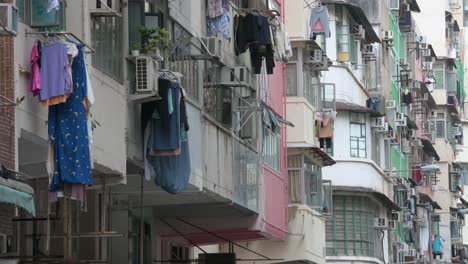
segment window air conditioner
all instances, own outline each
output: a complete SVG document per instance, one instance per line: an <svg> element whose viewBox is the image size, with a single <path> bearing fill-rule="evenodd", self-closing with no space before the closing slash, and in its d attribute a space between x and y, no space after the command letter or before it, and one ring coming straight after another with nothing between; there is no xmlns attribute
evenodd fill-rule
<svg viewBox="0 0 468 264"><path fill-rule="evenodd" d="M158 84L157 80L158 76L158 65L157 61L152 58L148 56L140 56L135 58L135 72L136 80L135 93L150 93L158 90Z"/></svg>
<svg viewBox="0 0 468 264"><path fill-rule="evenodd" d="M390 0L390 7L389 9L393 11L398 11L400 8L400 0Z"/></svg>
<svg viewBox="0 0 468 264"><path fill-rule="evenodd" d="M395 109L396 107L396 101L394 100L388 100L384 103L386 104L386 108L389 109Z"/></svg>
<svg viewBox="0 0 468 264"><path fill-rule="evenodd" d="M354 34L356 39L365 39L365 30L363 26L362 25L358 25L357 30L358 31Z"/></svg>
<svg viewBox="0 0 468 264"><path fill-rule="evenodd" d="M324 58L323 51L320 49L315 49L313 50L306 50L304 51L305 55L303 59L305 64L320 65L324 63Z"/></svg>
<svg viewBox="0 0 468 264"><path fill-rule="evenodd" d="M364 46L364 50L363 52L364 56L375 56L375 50L373 45L372 44L368 44Z"/></svg>
<svg viewBox="0 0 468 264"><path fill-rule="evenodd" d="M413 80L412 85L413 83L413 88L416 89L420 89L421 88L421 84L420 81L416 80Z"/></svg>
<svg viewBox="0 0 468 264"><path fill-rule="evenodd" d="M402 216L400 212L392 212L391 218L393 221L400 222L402 221Z"/></svg>
<svg viewBox="0 0 468 264"><path fill-rule="evenodd" d="M221 73L221 83L228 86L235 87L249 87L254 88L254 86L252 82L252 77L250 71L248 67L240 66L234 67L232 68L226 66L222 68Z"/></svg>
<svg viewBox="0 0 468 264"><path fill-rule="evenodd" d="M429 93L423 93L423 95L422 100L427 101L429 98Z"/></svg>
<svg viewBox="0 0 468 264"><path fill-rule="evenodd" d="M18 9L14 6L10 4L5 4L1 3L0 6L0 21L3 26L4 27L0 27L0 34L14 35L15 36L17 35L18 27Z"/></svg>
<svg viewBox="0 0 468 264"><path fill-rule="evenodd" d="M462 133L462 127L460 126L453 126L452 128L452 132L454 136L460 136Z"/></svg>
<svg viewBox="0 0 468 264"><path fill-rule="evenodd" d="M384 31L384 36L383 40L387 42L391 41L393 42L394 37L393 32L394 31Z"/></svg>
<svg viewBox="0 0 468 264"><path fill-rule="evenodd" d="M397 112L395 118L395 125L398 126L403 127L407 126L407 123L405 115L403 113Z"/></svg>
<svg viewBox="0 0 468 264"><path fill-rule="evenodd" d="M122 0L94 0L96 1L91 1L90 5L96 7L90 11L91 16L96 17L119 17L121 16L120 11L121 11L120 2Z"/></svg>
<svg viewBox="0 0 468 264"><path fill-rule="evenodd" d="M385 118L383 117L377 117L372 119L371 128L383 128L385 125Z"/></svg>
<svg viewBox="0 0 468 264"><path fill-rule="evenodd" d="M389 129L386 134L386 139L389 140L394 140L396 139L396 135L395 130L391 129Z"/></svg>
<svg viewBox="0 0 468 264"><path fill-rule="evenodd" d="M387 228L387 222L386 218L380 217L378 218L374 218L374 227L378 229L383 229Z"/></svg>
<svg viewBox="0 0 468 264"><path fill-rule="evenodd" d="M397 222L393 220L389 220L388 223L388 228L392 230L395 230L397 227Z"/></svg>
<svg viewBox="0 0 468 264"><path fill-rule="evenodd" d="M433 63L431 62L423 62L423 70L429 71L433 69Z"/></svg>
<svg viewBox="0 0 468 264"><path fill-rule="evenodd" d="M202 43L204 47L203 48L207 51L208 55L218 60L224 65L226 65L225 61L224 60L224 53L222 48L223 44L223 40L221 38L217 37L208 37L204 38L201 38Z"/></svg>

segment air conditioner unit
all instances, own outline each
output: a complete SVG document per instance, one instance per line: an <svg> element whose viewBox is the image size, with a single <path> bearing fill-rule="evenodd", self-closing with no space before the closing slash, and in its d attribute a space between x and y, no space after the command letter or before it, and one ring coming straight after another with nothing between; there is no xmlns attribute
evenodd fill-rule
<svg viewBox="0 0 468 264"><path fill-rule="evenodd" d="M429 99L429 93L423 93L422 96L422 100L424 101L428 101Z"/></svg>
<svg viewBox="0 0 468 264"><path fill-rule="evenodd" d="M365 39L365 30L363 26L362 25L358 25L357 32L355 34L355 38L358 39Z"/></svg>
<svg viewBox="0 0 468 264"><path fill-rule="evenodd" d="M384 122L383 126L379 127L377 127L373 128L373 132L380 133L386 133L389 129L389 127L388 122Z"/></svg>
<svg viewBox="0 0 468 264"><path fill-rule="evenodd" d="M396 138L396 134L395 130L391 129L389 129L386 133L386 138L384 139L391 140L395 140Z"/></svg>
<svg viewBox="0 0 468 264"><path fill-rule="evenodd" d="M391 230L395 230L397 227L397 222L393 220L389 220L388 223L388 228Z"/></svg>
<svg viewBox="0 0 468 264"><path fill-rule="evenodd" d="M432 214L432 218L433 222L441 222L441 216L437 214L433 215Z"/></svg>
<svg viewBox="0 0 468 264"><path fill-rule="evenodd" d="M371 44L366 44L365 46L364 44L364 49L363 54L366 56L375 56L375 49L373 45Z"/></svg>
<svg viewBox="0 0 468 264"><path fill-rule="evenodd" d="M433 68L433 63L431 62L423 62L423 70L427 71L431 71Z"/></svg>
<svg viewBox="0 0 468 264"><path fill-rule="evenodd" d="M417 130L413 129L411 129L410 128L409 133L410 138L412 141L417 140Z"/></svg>
<svg viewBox="0 0 468 264"><path fill-rule="evenodd" d="M393 31L384 31L384 36L383 40L387 42L393 41L394 38Z"/></svg>
<svg viewBox="0 0 468 264"><path fill-rule="evenodd" d="M413 80L412 85L414 89L419 89L421 88L421 84L420 81L416 80Z"/></svg>
<svg viewBox="0 0 468 264"><path fill-rule="evenodd" d="M216 59L222 63L223 65L227 65L226 64L224 60L224 56L223 47L222 49L223 42L222 38L214 37L208 37L204 38L201 38L202 43L208 55Z"/></svg>
<svg viewBox="0 0 468 264"><path fill-rule="evenodd" d="M396 126L405 127L407 126L407 122L406 117L403 113L397 112L396 111L395 120L395 124Z"/></svg>
<svg viewBox="0 0 468 264"><path fill-rule="evenodd" d="M400 212L392 212L391 217L392 217L391 219L396 222L401 222L402 220L402 216Z"/></svg>
<svg viewBox="0 0 468 264"><path fill-rule="evenodd" d="M410 195L412 196L416 196L416 192L415 188L410 188Z"/></svg>
<svg viewBox="0 0 468 264"><path fill-rule="evenodd" d="M371 128L382 128L384 127L386 122L385 123L385 118L383 117L377 117L372 119Z"/></svg>
<svg viewBox="0 0 468 264"><path fill-rule="evenodd" d="M16 36L18 31L18 10L14 5L10 4L5 4L1 3L0 6L0 21L3 26L0 26L0 34L3 34L12 35Z"/></svg>
<svg viewBox="0 0 468 264"><path fill-rule="evenodd" d="M396 101L394 100L386 100L385 102L387 110L388 109L396 109Z"/></svg>
<svg viewBox="0 0 468 264"><path fill-rule="evenodd" d="M427 44L427 36L419 35L421 36L417 36L417 42L420 44Z"/></svg>
<svg viewBox="0 0 468 264"><path fill-rule="evenodd" d="M403 153L406 154L410 154L411 152L411 146L409 140L405 139L402 139L402 148L401 148Z"/></svg>
<svg viewBox="0 0 468 264"><path fill-rule="evenodd" d="M421 56L425 57L429 57L431 56L431 52L430 49L424 48L425 49L421 49Z"/></svg>
<svg viewBox="0 0 468 264"><path fill-rule="evenodd" d="M412 248L411 247L408 251L407 255L410 256L415 257L416 255L416 250Z"/></svg>
<svg viewBox="0 0 468 264"><path fill-rule="evenodd" d="M120 4L121 0L96 0L90 2L90 5L96 7L95 9L91 9L90 12L91 16L96 17L113 17L117 16L120 17L121 15L121 8Z"/></svg>
<svg viewBox="0 0 468 264"><path fill-rule="evenodd" d="M314 64L312 65L323 64L324 62L324 58L323 51L320 49L309 50L311 52L305 51L306 56L304 56L304 63L307 64Z"/></svg>
<svg viewBox="0 0 468 264"><path fill-rule="evenodd" d="M387 219L385 218L382 217L378 218L374 218L374 227L378 229L383 229L387 228Z"/></svg>
<svg viewBox="0 0 468 264"><path fill-rule="evenodd" d="M455 136L460 136L462 133L462 127L460 126L453 126L452 129L452 134Z"/></svg>
<svg viewBox="0 0 468 264"><path fill-rule="evenodd" d="M390 7L389 9L393 11L398 11L400 8L400 0L390 0Z"/></svg>
<svg viewBox="0 0 468 264"><path fill-rule="evenodd" d="M252 80L253 79L251 75L250 71L248 67L238 66L232 68L226 66L222 68L221 73L221 83L228 86L235 87L247 87L254 88L254 86Z"/></svg>
<svg viewBox="0 0 468 264"><path fill-rule="evenodd" d="M409 64L408 64L406 59L404 58L400 58L399 63L402 69L403 68L405 69L409 67Z"/></svg>
<svg viewBox="0 0 468 264"><path fill-rule="evenodd" d="M158 62L152 58L148 56L140 56L135 58L135 72L136 80L135 93L150 93L158 90Z"/></svg>

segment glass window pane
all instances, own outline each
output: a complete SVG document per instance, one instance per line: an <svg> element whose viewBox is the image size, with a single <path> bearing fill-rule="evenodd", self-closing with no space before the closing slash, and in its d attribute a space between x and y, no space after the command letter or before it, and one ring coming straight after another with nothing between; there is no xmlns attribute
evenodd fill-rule
<svg viewBox="0 0 468 264"><path fill-rule="evenodd" d="M291 63L293 64L287 64L286 68L287 80L287 96L297 96L297 64L295 63Z"/></svg>

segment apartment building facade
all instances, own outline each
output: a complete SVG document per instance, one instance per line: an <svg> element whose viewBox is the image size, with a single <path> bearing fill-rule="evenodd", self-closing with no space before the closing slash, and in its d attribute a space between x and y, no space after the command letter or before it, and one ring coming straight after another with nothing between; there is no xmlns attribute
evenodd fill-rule
<svg viewBox="0 0 468 264"><path fill-rule="evenodd" d="M262 16L275 16L281 22L284 7L282 1L271 1L264 3L248 3L244 1L229 1L222 16L230 21L228 31L207 32L207 7L204 1L61 1L56 10L47 11L48 1L19 0L8 3L9 10L17 11L17 28L12 36L5 37L5 54L14 55L4 68L12 72L3 92L9 100L19 104L4 111L13 127L8 151L14 158L5 160L6 166L28 177L25 181L31 186L16 187L35 195L36 217L32 218L22 211L16 214L13 206L6 207L5 214L6 230L13 230L6 235L14 237L14 245L6 258L37 261L49 258L100 261L112 263L150 263L154 260L165 261L188 261L194 257L191 246L263 239L285 239L287 232L287 156L286 133L285 120L285 64L280 60L276 61L273 73L268 73L264 64L260 73L254 74L249 53L234 55L234 16L243 10L273 10L277 13L263 11ZM56 41L60 36L83 44L90 78L96 101L91 110L94 125L92 154L94 186L87 188L87 212L80 211L78 203L69 200L49 205L48 196L49 174L47 170L49 137L47 128L48 108L42 106L28 89L31 72L29 65L31 48L36 41ZM132 45L140 40L139 26L166 28L169 54L155 64L150 73L156 76L168 72L176 77L185 91L189 130L188 136L191 171L183 192L173 195L145 179L145 152L141 119L145 103L158 99L153 89L150 93L139 93L135 85L138 56L131 56Z"/></svg>

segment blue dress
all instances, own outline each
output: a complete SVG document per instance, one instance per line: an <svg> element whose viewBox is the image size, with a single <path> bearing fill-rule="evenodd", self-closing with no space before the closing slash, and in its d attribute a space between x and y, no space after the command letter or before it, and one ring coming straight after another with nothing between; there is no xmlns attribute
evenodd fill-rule
<svg viewBox="0 0 468 264"><path fill-rule="evenodd" d="M61 190L63 183L80 184L92 185L92 179L90 153L88 135L86 109L84 105L84 101L86 96L87 86L83 48L81 45L77 45L79 52L77 56L74 60L72 66L73 92L65 103L54 105L49 107L48 133L54 150L54 172L50 188L51 193Z"/></svg>

